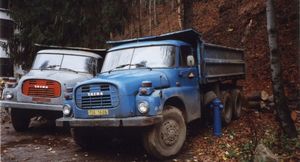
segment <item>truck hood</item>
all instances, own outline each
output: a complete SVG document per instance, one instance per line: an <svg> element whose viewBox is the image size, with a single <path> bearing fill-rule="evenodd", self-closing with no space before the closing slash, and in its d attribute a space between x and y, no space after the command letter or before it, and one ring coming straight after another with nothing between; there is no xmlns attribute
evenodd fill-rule
<svg viewBox="0 0 300 162"><path fill-rule="evenodd" d="M111 83L116 85L122 92L122 89L124 93L121 92L120 96L121 95L135 95L141 85L142 81L151 81L152 83L153 88L156 88L169 87L170 85L169 81L167 77L163 72L155 70L143 69L136 69L132 70L125 70L115 71L108 73L104 73L97 76L97 77L87 81L81 82L78 86L83 84L104 83Z"/></svg>

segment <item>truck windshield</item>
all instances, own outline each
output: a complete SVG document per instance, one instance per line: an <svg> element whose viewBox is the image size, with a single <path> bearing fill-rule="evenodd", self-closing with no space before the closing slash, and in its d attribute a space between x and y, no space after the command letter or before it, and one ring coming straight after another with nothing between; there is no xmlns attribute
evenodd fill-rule
<svg viewBox="0 0 300 162"><path fill-rule="evenodd" d="M96 63L94 59L90 57L80 56L71 55L55 54L38 54L36 57L35 61L34 61L32 69L47 70L63 70L76 72L93 73L93 64Z"/></svg>
<svg viewBox="0 0 300 162"><path fill-rule="evenodd" d="M102 68L102 72L105 72L113 70L126 69L145 67L150 68L171 67L175 65L175 57L176 47L172 46L168 46L166 45L164 46L154 46L140 47L123 49L109 52L107 55Z"/></svg>

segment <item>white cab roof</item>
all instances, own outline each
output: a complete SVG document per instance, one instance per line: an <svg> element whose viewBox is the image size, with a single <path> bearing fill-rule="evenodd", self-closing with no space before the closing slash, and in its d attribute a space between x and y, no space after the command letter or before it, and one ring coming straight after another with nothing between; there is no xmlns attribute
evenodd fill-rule
<svg viewBox="0 0 300 162"><path fill-rule="evenodd" d="M93 57L99 59L97 58L102 58L101 56L95 53L91 52L77 50L73 50L59 49L51 49L47 50L42 50L38 51L37 55L38 54L57 54L72 55L84 56Z"/></svg>

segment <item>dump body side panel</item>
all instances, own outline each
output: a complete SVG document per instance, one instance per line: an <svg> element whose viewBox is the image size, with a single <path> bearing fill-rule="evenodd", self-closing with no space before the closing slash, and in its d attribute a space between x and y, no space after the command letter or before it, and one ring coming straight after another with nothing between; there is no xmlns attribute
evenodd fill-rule
<svg viewBox="0 0 300 162"><path fill-rule="evenodd" d="M245 67L244 54L243 50L239 49L226 47L212 44L204 43L202 52L203 56L202 67L202 75L204 80L201 80L205 83L220 81L229 80L234 80L241 79L245 78Z"/></svg>

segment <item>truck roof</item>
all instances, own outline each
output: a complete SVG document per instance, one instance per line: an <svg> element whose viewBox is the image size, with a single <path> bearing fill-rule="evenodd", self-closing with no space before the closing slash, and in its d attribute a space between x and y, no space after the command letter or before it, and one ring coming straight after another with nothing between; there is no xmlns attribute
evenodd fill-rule
<svg viewBox="0 0 300 162"><path fill-rule="evenodd" d="M112 51L122 49L137 47L147 46L164 45L180 46L185 45L189 45L189 44L182 41L174 40L164 40L160 41L148 41L136 42L123 44L112 48L107 51Z"/></svg>
<svg viewBox="0 0 300 162"><path fill-rule="evenodd" d="M123 44L137 42L150 41L169 40L176 40L186 42L191 44L192 45L193 45L198 42L196 41L201 41L201 34L196 31L193 29L188 29L184 30L163 34L156 36L150 36L138 38L129 39L125 40L115 41L108 41L107 43L112 45L113 46L118 46Z"/></svg>
<svg viewBox="0 0 300 162"><path fill-rule="evenodd" d="M42 50L38 51L37 55L38 54L44 54L42 53L46 54L44 53L51 54L58 54L73 55L85 56L97 58L98 60L98 58L102 58L101 56L95 53L84 51L78 50L74 50L58 49L45 49L47 50Z"/></svg>

